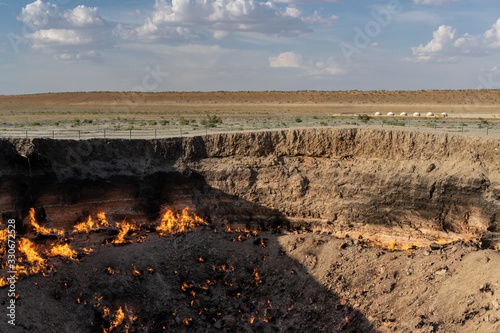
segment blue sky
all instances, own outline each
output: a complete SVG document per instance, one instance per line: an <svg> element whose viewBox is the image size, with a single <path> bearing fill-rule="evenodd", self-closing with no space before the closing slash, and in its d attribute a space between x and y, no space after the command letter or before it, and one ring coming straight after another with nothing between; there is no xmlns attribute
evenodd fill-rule
<svg viewBox="0 0 500 333"><path fill-rule="evenodd" d="M81 0L21 1L0 0L0 94L15 94L74 91L207 91L230 90L391 90L500 88L500 5L497 0L311 0L280 0L274 1L226 0L87 1Z"/></svg>

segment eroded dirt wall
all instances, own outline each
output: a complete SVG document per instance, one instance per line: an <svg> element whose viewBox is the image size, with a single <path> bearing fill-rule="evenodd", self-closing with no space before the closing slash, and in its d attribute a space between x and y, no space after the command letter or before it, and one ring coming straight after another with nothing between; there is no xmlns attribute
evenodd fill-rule
<svg viewBox="0 0 500 333"><path fill-rule="evenodd" d="M451 239L480 236L485 243L495 244L500 227L500 141L453 135L354 129L311 129L307 130L223 134L200 137L152 140L98 140L81 141L34 139L0 140L0 210L5 218L12 216L23 219L30 207L35 207L47 217L45 223L68 229L90 212L104 209L117 216L154 219L166 205L193 207L213 223L293 223L306 228L341 235L374 235L381 240L415 240L440 237Z"/></svg>

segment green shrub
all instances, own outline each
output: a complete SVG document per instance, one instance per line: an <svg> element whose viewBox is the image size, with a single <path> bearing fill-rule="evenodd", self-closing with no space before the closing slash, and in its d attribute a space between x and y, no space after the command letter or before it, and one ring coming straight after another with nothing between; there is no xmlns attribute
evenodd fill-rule
<svg viewBox="0 0 500 333"><path fill-rule="evenodd" d="M156 120L149 120L148 123L148 125L153 126L157 125L157 124Z"/></svg>
<svg viewBox="0 0 500 333"><path fill-rule="evenodd" d="M79 126L81 125L81 121L78 119L74 119L73 121L72 119L70 126L73 127Z"/></svg>
<svg viewBox="0 0 500 333"><path fill-rule="evenodd" d="M298 117L295 119L295 122L300 123L302 122L302 119Z"/></svg>
<svg viewBox="0 0 500 333"><path fill-rule="evenodd" d="M32 121L31 126L41 126L40 122L33 122Z"/></svg>
<svg viewBox="0 0 500 333"><path fill-rule="evenodd" d="M125 129L128 130L129 130L129 131L134 129L134 126L132 124L128 124L130 125Z"/></svg>
<svg viewBox="0 0 500 333"><path fill-rule="evenodd" d="M328 122L323 121L322 122L321 120L320 125L325 126L329 125L326 123Z"/></svg>
<svg viewBox="0 0 500 333"><path fill-rule="evenodd" d="M370 116L365 114L360 114L362 115L358 115L358 120L362 121L362 122L366 123L371 120L371 117Z"/></svg>
<svg viewBox="0 0 500 333"><path fill-rule="evenodd" d="M84 118L83 123L87 124L91 124L94 122L90 119L85 119Z"/></svg>
<svg viewBox="0 0 500 333"><path fill-rule="evenodd" d="M186 118L181 117L179 121L179 124L182 125L189 125L189 120L185 119Z"/></svg>
<svg viewBox="0 0 500 333"><path fill-rule="evenodd" d="M163 120L165 119L161 120L160 119L160 124L161 126L165 126L170 123L168 120Z"/></svg>
<svg viewBox="0 0 500 333"><path fill-rule="evenodd" d="M404 126L407 124L403 121L393 120L385 120L384 118L383 123L384 124L392 126Z"/></svg>

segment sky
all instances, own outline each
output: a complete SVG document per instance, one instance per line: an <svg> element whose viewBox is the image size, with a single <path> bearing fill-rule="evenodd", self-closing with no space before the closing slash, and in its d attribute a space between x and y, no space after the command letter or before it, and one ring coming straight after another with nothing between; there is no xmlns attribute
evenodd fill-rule
<svg viewBox="0 0 500 333"><path fill-rule="evenodd" d="M496 0L280 0L269 1L247 0L114 0L104 1L82 0L16 1L0 0L0 95L84 91L142 91L147 92L176 91L354 90L486 89L500 89L500 3Z"/></svg>

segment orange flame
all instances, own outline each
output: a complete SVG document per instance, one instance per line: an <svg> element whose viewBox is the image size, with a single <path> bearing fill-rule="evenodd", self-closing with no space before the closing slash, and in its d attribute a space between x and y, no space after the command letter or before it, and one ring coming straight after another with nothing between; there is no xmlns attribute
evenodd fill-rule
<svg viewBox="0 0 500 333"><path fill-rule="evenodd" d="M62 236L64 235L64 231L59 230L55 229L50 229L39 225L36 220L35 214L35 210L34 208L30 208L29 215L30 220L30 224L32 225L35 230L35 232L44 235L51 235L56 234L54 235Z"/></svg>
<svg viewBox="0 0 500 333"><path fill-rule="evenodd" d="M255 281L256 285L260 284L261 282L262 284L262 280L259 275L258 270L256 267L253 272L253 274Z"/></svg>
<svg viewBox="0 0 500 333"><path fill-rule="evenodd" d="M121 306L114 315L114 319L110 323L110 327L107 329L103 329L103 333L108 333L119 326L126 322L123 328L118 331L128 333L131 325L139 317L133 316L133 312L125 306L124 311ZM106 317L111 317L109 309L106 307L103 308L105 318Z"/></svg>
<svg viewBox="0 0 500 333"><path fill-rule="evenodd" d="M97 214L97 218L101 227L109 227L109 224L107 220L106 221L106 216L104 212L102 212Z"/></svg>
<svg viewBox="0 0 500 333"><path fill-rule="evenodd" d="M181 215L169 209L166 212L163 216L161 221L161 225L157 227L157 230L163 233L175 234L179 233L186 232L202 225L207 225L209 224L195 214L189 214L189 209L188 207L183 210Z"/></svg>
<svg viewBox="0 0 500 333"><path fill-rule="evenodd" d="M63 245L58 245L53 247L50 252L50 255L55 256L59 256L67 258L74 260L76 260L77 255L76 251L72 250L69 245L70 244L65 244Z"/></svg>
<svg viewBox="0 0 500 333"><path fill-rule="evenodd" d="M9 232L8 233L8 228L4 229L1 229L0 232L0 242L3 244L5 244L7 240ZM1 222L0 224L1 226Z"/></svg>
<svg viewBox="0 0 500 333"><path fill-rule="evenodd" d="M122 223L117 223L116 226L121 229L117 237L112 243L115 244L120 244L125 242L125 241L124 237L127 235L130 230L134 230L137 228L133 225L131 225L126 219L121 222Z"/></svg>
<svg viewBox="0 0 500 333"><path fill-rule="evenodd" d="M0 288L8 285L9 283L5 277L0 277Z"/></svg>
<svg viewBox="0 0 500 333"><path fill-rule="evenodd" d="M34 245L28 238L24 238L19 241L19 248L18 246L19 251L23 253L26 257L27 262L33 266L29 270L24 267L15 265L18 272L28 274L28 272L32 274L36 274L42 270L46 268L46 259L43 259L36 250Z"/></svg>
<svg viewBox="0 0 500 333"><path fill-rule="evenodd" d="M89 233L89 232L97 230L101 228L109 227L109 223L107 222L106 217L104 212L102 212L97 214L97 220L95 223L90 215L89 216L87 222L82 222L74 226L73 232L76 233L82 233L84 232Z"/></svg>

